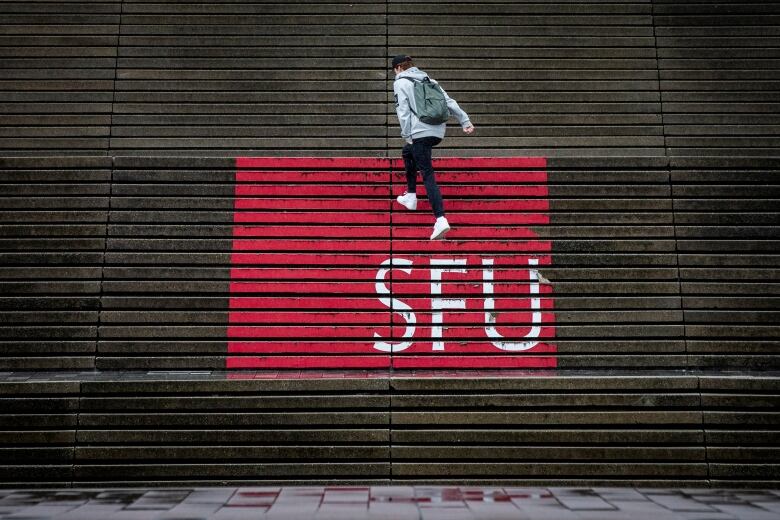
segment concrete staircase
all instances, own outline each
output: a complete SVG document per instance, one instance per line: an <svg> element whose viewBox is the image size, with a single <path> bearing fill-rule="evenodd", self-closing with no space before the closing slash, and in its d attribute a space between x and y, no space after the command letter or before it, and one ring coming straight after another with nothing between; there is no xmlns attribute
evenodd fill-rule
<svg viewBox="0 0 780 520"><path fill-rule="evenodd" d="M0 394L0 481L12 486L278 482L438 482L776 486L778 478L778 246L780 6L773 2L432 2L124 2L0 2L0 28ZM459 101L478 127L476 136L463 136L452 126L438 157L546 157L549 223L531 227L540 240L550 241L552 264L540 269L554 294L557 368L545 371L418 372L225 372L237 156L398 157L400 143L393 108L388 56L409 53ZM397 170L387 172L388 202L403 183ZM465 195L453 203L492 198Z"/></svg>

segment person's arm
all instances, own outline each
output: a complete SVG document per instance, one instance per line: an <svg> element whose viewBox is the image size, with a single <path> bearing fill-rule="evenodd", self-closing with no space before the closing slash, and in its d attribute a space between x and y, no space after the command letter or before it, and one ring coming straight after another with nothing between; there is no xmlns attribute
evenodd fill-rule
<svg viewBox="0 0 780 520"><path fill-rule="evenodd" d="M457 102L447 94L440 84L439 85L446 100L450 114L456 118L463 129L467 133L471 133L474 131L474 127L467 113L461 109Z"/></svg>
<svg viewBox="0 0 780 520"><path fill-rule="evenodd" d="M400 126L402 138L407 142L411 142L411 135L412 121L409 95L402 86L407 81L394 81L394 95L396 102L396 111Z"/></svg>

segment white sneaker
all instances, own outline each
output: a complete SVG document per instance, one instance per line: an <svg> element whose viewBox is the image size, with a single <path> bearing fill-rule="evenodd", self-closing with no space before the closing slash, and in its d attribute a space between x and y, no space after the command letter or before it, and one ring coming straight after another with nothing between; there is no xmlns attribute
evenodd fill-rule
<svg viewBox="0 0 780 520"><path fill-rule="evenodd" d="M444 217L439 217L436 221L434 227L433 232L430 239L433 240L444 238L444 236L450 229L447 219Z"/></svg>
<svg viewBox="0 0 780 520"><path fill-rule="evenodd" d="M404 206L411 211L416 210L417 206L417 198L416 193L411 193L405 192L403 196L398 196L397 199L398 203Z"/></svg>

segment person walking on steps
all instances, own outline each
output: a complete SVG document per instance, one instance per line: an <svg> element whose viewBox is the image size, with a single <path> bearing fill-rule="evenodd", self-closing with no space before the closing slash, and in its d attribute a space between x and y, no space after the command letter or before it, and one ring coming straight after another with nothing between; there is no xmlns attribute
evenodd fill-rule
<svg viewBox="0 0 780 520"><path fill-rule="evenodd" d="M456 101L448 96L438 83L414 65L410 56L399 55L392 58L392 67L395 74L394 91L396 110L401 129L401 137L406 141L402 151L407 181L407 191L396 199L402 205L410 210L416 210L417 205L416 186L418 170L422 173L427 195L436 219L430 240L443 238L450 229L445 213L443 202L432 165L432 148L440 143L444 137L446 129L446 122L450 115L455 116L466 134L472 134L475 130L467 114L461 109Z"/></svg>

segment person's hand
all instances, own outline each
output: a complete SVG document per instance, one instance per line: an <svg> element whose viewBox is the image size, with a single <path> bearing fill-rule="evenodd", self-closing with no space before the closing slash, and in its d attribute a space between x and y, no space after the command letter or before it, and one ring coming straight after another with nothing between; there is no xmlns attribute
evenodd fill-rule
<svg viewBox="0 0 780 520"><path fill-rule="evenodd" d="M469 125L469 126L463 128L464 133L469 134L471 134L475 132L475 128L473 125Z"/></svg>

